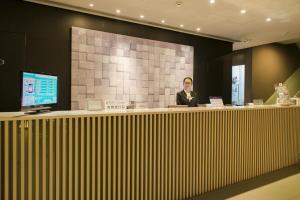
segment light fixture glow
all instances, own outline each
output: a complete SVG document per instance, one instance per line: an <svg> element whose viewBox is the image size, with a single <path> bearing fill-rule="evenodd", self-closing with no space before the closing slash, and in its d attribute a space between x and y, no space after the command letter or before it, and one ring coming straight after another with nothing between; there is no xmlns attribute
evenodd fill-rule
<svg viewBox="0 0 300 200"><path fill-rule="evenodd" d="M176 4L177 7L181 7L183 3L182 1L177 1Z"/></svg>
<svg viewBox="0 0 300 200"><path fill-rule="evenodd" d="M165 20L161 20L161 23L165 23Z"/></svg>
<svg viewBox="0 0 300 200"><path fill-rule="evenodd" d="M180 26L181 28L185 26L183 25L182 23Z"/></svg>
<svg viewBox="0 0 300 200"><path fill-rule="evenodd" d="M273 20L271 18L267 18L266 21L269 22Z"/></svg>
<svg viewBox="0 0 300 200"><path fill-rule="evenodd" d="M210 0L210 2L209 0L210 4L214 4L215 2L215 0Z"/></svg>
<svg viewBox="0 0 300 200"><path fill-rule="evenodd" d="M200 33L201 28L199 27L196 29L198 33L199 31Z"/></svg>
<svg viewBox="0 0 300 200"><path fill-rule="evenodd" d="M90 7L94 7L94 4L92 3L89 4Z"/></svg>
<svg viewBox="0 0 300 200"><path fill-rule="evenodd" d="M241 14L245 14L247 11L244 9L243 8L240 12Z"/></svg>
<svg viewBox="0 0 300 200"><path fill-rule="evenodd" d="M140 18L143 19L144 19L144 15L140 15Z"/></svg>
<svg viewBox="0 0 300 200"><path fill-rule="evenodd" d="M117 14L120 14L121 12L118 8L116 11Z"/></svg>

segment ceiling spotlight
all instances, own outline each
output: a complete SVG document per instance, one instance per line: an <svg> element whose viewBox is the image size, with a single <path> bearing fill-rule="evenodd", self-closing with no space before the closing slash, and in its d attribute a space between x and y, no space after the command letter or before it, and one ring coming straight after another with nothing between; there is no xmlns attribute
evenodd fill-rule
<svg viewBox="0 0 300 200"><path fill-rule="evenodd" d="M144 15L140 15L140 18L143 19L144 19Z"/></svg>
<svg viewBox="0 0 300 200"><path fill-rule="evenodd" d="M161 23L165 23L165 20L161 20Z"/></svg>
<svg viewBox="0 0 300 200"><path fill-rule="evenodd" d="M271 18L267 18L266 21L269 22L273 20Z"/></svg>
<svg viewBox="0 0 300 200"><path fill-rule="evenodd" d="M285 32L281 35L284 37L288 35L289 33L290 32Z"/></svg>
<svg viewBox="0 0 300 200"><path fill-rule="evenodd" d="M198 31L196 32L200 32L201 28L198 27L196 30Z"/></svg>
<svg viewBox="0 0 300 200"><path fill-rule="evenodd" d="M177 7L181 7L183 3L182 1L176 1L176 5Z"/></svg>
<svg viewBox="0 0 300 200"><path fill-rule="evenodd" d="M245 8L244 10L243 8L240 12L241 14L245 14L246 12Z"/></svg>
<svg viewBox="0 0 300 200"><path fill-rule="evenodd" d="M118 8L116 11L117 14L120 14L121 12Z"/></svg>
<svg viewBox="0 0 300 200"><path fill-rule="evenodd" d="M215 0L210 0L210 2L209 0L210 4L214 4L215 2Z"/></svg>
<svg viewBox="0 0 300 200"><path fill-rule="evenodd" d="M249 43L253 40L247 38L247 39L242 40L243 43Z"/></svg>
<svg viewBox="0 0 300 200"><path fill-rule="evenodd" d="M181 28L185 26L183 25L182 23L180 26Z"/></svg>
<svg viewBox="0 0 300 200"><path fill-rule="evenodd" d="M92 3L89 4L90 7L94 7L94 4Z"/></svg>

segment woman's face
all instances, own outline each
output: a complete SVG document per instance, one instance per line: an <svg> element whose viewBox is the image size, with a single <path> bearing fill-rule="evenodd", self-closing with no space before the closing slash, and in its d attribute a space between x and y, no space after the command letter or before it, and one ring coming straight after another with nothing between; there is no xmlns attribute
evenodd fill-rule
<svg viewBox="0 0 300 200"><path fill-rule="evenodd" d="M183 84L184 86L184 90L189 91L187 92L191 91L192 83L193 82L189 79L185 79Z"/></svg>

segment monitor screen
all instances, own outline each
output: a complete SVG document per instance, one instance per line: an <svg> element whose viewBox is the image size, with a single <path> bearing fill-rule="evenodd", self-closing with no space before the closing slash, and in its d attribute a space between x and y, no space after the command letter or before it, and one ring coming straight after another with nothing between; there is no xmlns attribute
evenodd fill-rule
<svg viewBox="0 0 300 200"><path fill-rule="evenodd" d="M58 80L57 76L46 75L42 74L31 73L27 72L23 72L22 75L22 107L37 106L42 105L53 104L57 103L58 91L57 93L58 84Z"/></svg>

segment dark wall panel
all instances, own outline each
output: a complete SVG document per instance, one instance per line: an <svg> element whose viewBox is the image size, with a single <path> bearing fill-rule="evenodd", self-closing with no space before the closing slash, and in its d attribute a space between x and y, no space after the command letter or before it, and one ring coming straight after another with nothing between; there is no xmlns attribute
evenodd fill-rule
<svg viewBox="0 0 300 200"><path fill-rule="evenodd" d="M24 70L51 73L59 76L59 103L55 109L70 109L71 93L70 89L71 81L71 39L70 28L74 26L103 31L156 40L194 46L194 90L200 95L200 99L203 103L207 101L207 97L210 89L207 84L209 80L207 75L211 62L215 58L228 54L232 51L232 43L166 30L102 17L51 7L15 0L2 0L0 8L0 31L8 31L14 33L22 33L25 38L22 44L25 51L19 56L24 58L22 63L12 67L17 70L5 74L0 71L0 79L4 76L11 77L16 77L16 71ZM0 103L4 105L4 110L1 106L1 111L5 111L18 110L19 99L15 97L19 95L17 89L12 89L11 94L5 97L5 101L1 98ZM222 87L222 84L215 82L215 88ZM5 52L10 49L4 49Z"/></svg>
<svg viewBox="0 0 300 200"><path fill-rule="evenodd" d="M7 111L14 110L19 107L20 101L20 74L21 66L23 66L25 61L24 59L25 45L25 33L15 33L3 31L0 31L0 58L4 60L5 64L2 66L0 66L0 89L1 93L0 98L0 111Z"/></svg>
<svg viewBox="0 0 300 200"><path fill-rule="evenodd" d="M276 44L270 44L253 48L252 65L252 76L253 98L261 98L267 100L274 92L274 85L278 83L283 82L297 70L300 66L300 51L295 44L288 45Z"/></svg>

